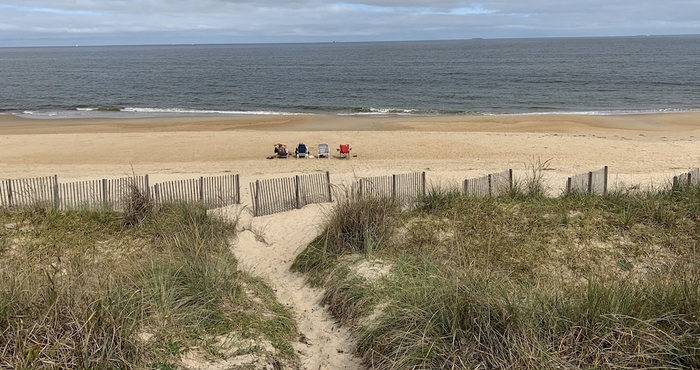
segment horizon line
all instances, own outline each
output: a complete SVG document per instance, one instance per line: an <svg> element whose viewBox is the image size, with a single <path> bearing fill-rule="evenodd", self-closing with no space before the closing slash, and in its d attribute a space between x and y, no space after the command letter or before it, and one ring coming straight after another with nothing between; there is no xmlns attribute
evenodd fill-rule
<svg viewBox="0 0 700 370"><path fill-rule="evenodd" d="M227 45L279 45L286 44L290 45L297 44L330 44L375 43L430 42L461 41L504 40L552 39L589 39L622 38L687 37L695 37L700 36L700 33L692 33L690 34L648 34L628 35L562 36L537 36L515 37L483 37L461 38L431 39L393 40L354 40L344 41L336 40L314 41L267 41L245 42L232 42L228 43L224 42L205 42L189 43L185 42L179 43L146 43L123 44L119 43L91 44L26 45L20 46L4 46L0 45L0 48L6 49L15 48L52 48L95 47L167 46L214 46L218 45L222 46Z"/></svg>

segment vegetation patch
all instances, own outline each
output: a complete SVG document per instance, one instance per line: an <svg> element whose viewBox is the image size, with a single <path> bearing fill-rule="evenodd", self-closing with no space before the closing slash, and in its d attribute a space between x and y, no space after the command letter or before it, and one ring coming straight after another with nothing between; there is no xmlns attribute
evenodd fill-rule
<svg viewBox="0 0 700 370"><path fill-rule="evenodd" d="M259 279L238 271L237 262L230 250L229 241L235 230L235 223L208 215L206 210L195 206L171 205L153 210L142 197L134 197L133 205L126 213L78 211L61 212L43 208L0 212L0 368L29 369L53 368L146 369L204 368L210 364L246 357L245 366L273 366L298 367L298 360L291 344L297 336L294 322L289 311L275 300L273 291Z"/></svg>
<svg viewBox="0 0 700 370"><path fill-rule="evenodd" d="M309 282L326 289L325 303L341 321L351 326L359 339L358 350L366 363L377 369L414 368L676 368L681 369L700 368L700 189L681 187L649 191L621 191L602 196L575 194L553 198L546 197L536 176L504 197L490 198L462 197L456 190L432 189L408 211L382 198L349 198L336 207L324 232L299 255L291 268L307 274ZM373 265L380 274L366 274Z"/></svg>

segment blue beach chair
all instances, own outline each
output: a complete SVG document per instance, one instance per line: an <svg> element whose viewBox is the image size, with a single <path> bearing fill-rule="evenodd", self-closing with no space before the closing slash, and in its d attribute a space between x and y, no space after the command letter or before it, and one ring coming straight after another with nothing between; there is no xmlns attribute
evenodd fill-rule
<svg viewBox="0 0 700 370"><path fill-rule="evenodd" d="M309 153L308 149L304 143L299 143L299 144L296 149L296 158L301 158L299 157L308 158L309 154Z"/></svg>

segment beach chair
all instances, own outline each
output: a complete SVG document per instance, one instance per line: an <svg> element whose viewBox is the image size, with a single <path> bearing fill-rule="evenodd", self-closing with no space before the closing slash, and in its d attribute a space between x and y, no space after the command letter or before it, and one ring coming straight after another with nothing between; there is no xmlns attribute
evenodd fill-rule
<svg viewBox="0 0 700 370"><path fill-rule="evenodd" d="M281 146L277 147L277 155L276 153L277 158L286 158L289 156L289 152L287 150L286 146Z"/></svg>
<svg viewBox="0 0 700 370"><path fill-rule="evenodd" d="M318 153L317 158L330 158L330 153L328 144L323 143L318 145Z"/></svg>
<svg viewBox="0 0 700 370"><path fill-rule="evenodd" d="M340 158L345 158L350 159L350 153L351 149L349 144L340 144L340 146L337 150L339 153Z"/></svg>
<svg viewBox="0 0 700 370"><path fill-rule="evenodd" d="M295 152L296 158L300 158L300 157L304 158L308 158L309 154L309 152L307 146L303 143L299 143L297 147Z"/></svg>

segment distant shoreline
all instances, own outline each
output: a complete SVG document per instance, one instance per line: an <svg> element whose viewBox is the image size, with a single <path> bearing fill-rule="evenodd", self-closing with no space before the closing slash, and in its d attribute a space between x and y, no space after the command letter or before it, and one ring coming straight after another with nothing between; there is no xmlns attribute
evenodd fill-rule
<svg viewBox="0 0 700 370"><path fill-rule="evenodd" d="M314 115L350 117L458 117L485 116L526 116L573 115L604 116L617 116L676 113L700 113L700 109L686 109L668 108L664 109L614 110L566 111L518 112L509 113L485 112L447 112L413 109L360 109L355 112L293 112L261 111L238 111L183 109L133 108L109 108L78 108L74 109L34 111L29 110L0 112L0 115L10 115L28 119L43 120L68 119L134 119L187 117L192 118L215 117L251 117L284 116L305 116Z"/></svg>

